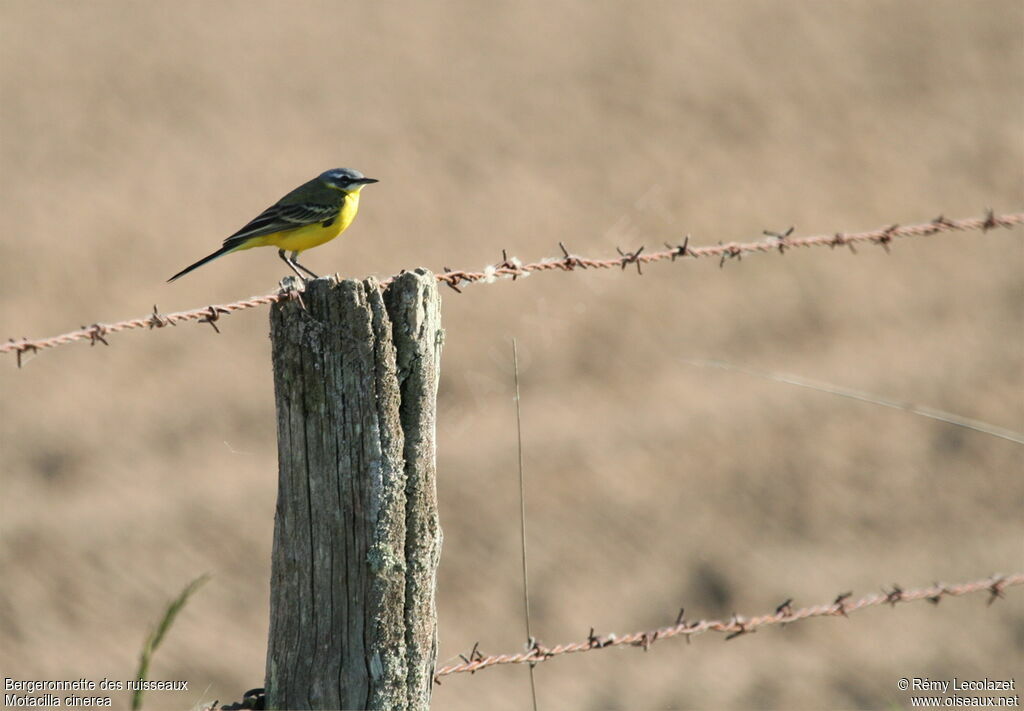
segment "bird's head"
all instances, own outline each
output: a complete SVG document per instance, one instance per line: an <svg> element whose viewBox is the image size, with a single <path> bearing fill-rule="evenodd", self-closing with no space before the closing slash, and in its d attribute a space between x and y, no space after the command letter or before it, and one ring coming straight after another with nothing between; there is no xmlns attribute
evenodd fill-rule
<svg viewBox="0 0 1024 711"><path fill-rule="evenodd" d="M358 192L365 185L378 182L378 180L372 178L368 178L358 171L345 168L337 168L326 171L319 176L319 179L329 187L346 192Z"/></svg>

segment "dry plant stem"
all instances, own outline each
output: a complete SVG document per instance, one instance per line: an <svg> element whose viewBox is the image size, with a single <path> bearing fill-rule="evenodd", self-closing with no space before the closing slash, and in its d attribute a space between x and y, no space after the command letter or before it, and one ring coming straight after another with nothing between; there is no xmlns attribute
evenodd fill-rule
<svg viewBox="0 0 1024 711"><path fill-rule="evenodd" d="M520 507L520 522L524 611L525 625L528 643L528 647L532 648L536 644L531 629L527 556L526 515L522 428L517 341L512 339L516 412L517 444L517 454ZM534 667L531 663L529 667L529 672L532 706L534 711L538 709Z"/></svg>
<svg viewBox="0 0 1024 711"><path fill-rule="evenodd" d="M906 412L1010 441L1024 445L1024 434L974 419L929 407L906 402L897 401L881 396L795 375L742 366L719 360L680 358L682 362L699 367L709 367L742 373L860 401Z"/></svg>

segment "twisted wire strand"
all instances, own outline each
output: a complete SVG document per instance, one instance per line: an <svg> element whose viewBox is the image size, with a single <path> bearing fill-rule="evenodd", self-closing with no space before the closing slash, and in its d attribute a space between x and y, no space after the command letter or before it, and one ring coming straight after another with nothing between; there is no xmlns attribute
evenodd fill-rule
<svg viewBox="0 0 1024 711"><path fill-rule="evenodd" d="M546 647L535 641L532 647L523 652L492 655L483 655L476 644L469 656L459 655L463 661L443 666L436 670L434 679L439 685L441 677L464 672L473 673L492 666L512 664L537 664L561 655L625 646L639 647L646 650L657 641L683 635L689 643L691 637L708 632L724 633L726 641L755 632L758 628L771 625L784 625L815 617L847 617L851 614L868 608L886 604L893 605L926 600L937 605L943 597L956 597L984 591L989 593L988 604L1004 596L1005 589L1014 586L1024 585L1024 572L1010 575L996 575L985 579L959 584L936 584L930 587L912 590L903 590L896 584L889 590L852 600L852 593L841 593L832 602L798 609L792 607L792 599L786 600L773 612L752 617L734 616L727 620L701 620L687 623L681 609L674 625L622 635L595 635L592 627L586 640Z"/></svg>
<svg viewBox="0 0 1024 711"><path fill-rule="evenodd" d="M766 239L743 243L734 242L702 247L689 247L689 236L679 245L666 244L667 250L646 253L644 245L631 253L618 248L619 257L607 259L593 259L572 255L561 241L562 258L550 258L537 262L522 265L517 258L506 258L499 264L487 267L481 272L445 269L437 278L457 290L461 283L492 282L501 277L515 278L539 271L572 271L578 268L610 269L618 267L624 270L629 264L635 264L642 275L641 265L684 257L720 257L720 267L729 259L740 259L743 254L778 251L781 255L791 248L827 246L831 248L844 245L855 251L854 244L867 242L881 245L888 251L890 242L898 238L928 236L951 231L987 231L999 227L1009 228L1024 223L1024 213L1011 213L997 216L990 209L984 217L950 220L941 215L930 222L904 226L893 224L886 227L859 233L838 233L795 238L790 237L793 227L781 234L765 230Z"/></svg>
<svg viewBox="0 0 1024 711"><path fill-rule="evenodd" d="M668 245L664 251L646 252L643 246L631 252L618 249L619 256L607 259L593 259L572 254L559 242L564 256L530 263L503 254L503 260L480 271L447 269L435 275L437 280L460 292L462 284L491 283L504 278L515 280L536 272L555 271L568 272L577 269L624 269L633 263L641 274L641 265L689 257L698 258L719 257L721 266L729 259L741 259L743 254L776 251L783 255L788 248L845 246L853 250L855 244L868 242L880 245L888 250L891 242L897 238L921 237L954 231L986 231L997 228L1010 228L1024 223L1024 212L997 215L991 210L983 217L952 220L941 216L927 223L903 226L895 225L859 233L840 233L791 238L792 228L784 233L766 232L767 239L745 243L731 242L713 246L689 247L689 236L679 245ZM0 345L0 353L15 353L20 368L23 355L80 341L109 345L106 335L129 330L158 328L190 321L207 323L219 332L216 321L221 317L238 311L292 299L301 301L301 290L284 286L279 292L230 303L166 314L160 314L155 306L150 316L106 324L98 322L67 333L42 339L12 338ZM381 287L388 286L395 276L379 282Z"/></svg>
<svg viewBox="0 0 1024 711"><path fill-rule="evenodd" d="M33 353L83 340L89 340L91 345L102 344L109 345L106 335L131 330L161 328L168 326L175 326L182 322L195 321L209 324L219 333L216 322L224 315L288 299L299 298L298 292L284 290L276 294L252 297L248 299L227 304L211 305L204 308L164 314L159 313L155 305L150 316L126 320L108 324L98 323L56 336L42 339L9 339L7 343L0 344L0 353L14 352L17 356L18 366L21 367L23 354L29 352Z"/></svg>

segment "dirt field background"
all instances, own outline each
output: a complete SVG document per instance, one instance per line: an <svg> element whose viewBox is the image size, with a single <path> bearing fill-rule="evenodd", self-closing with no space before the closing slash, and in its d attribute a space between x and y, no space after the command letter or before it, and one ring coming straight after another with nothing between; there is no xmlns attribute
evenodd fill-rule
<svg viewBox="0 0 1024 711"><path fill-rule="evenodd" d="M382 180L365 191L361 216L343 238L305 255L311 269L357 277L409 268L481 268L507 251L527 261L558 254L557 241L589 257L691 237L695 245L754 238L796 224L798 236L1019 209L1024 205L1024 7L1018 2L743 2L346 4L327 2L2 2L0 8L0 337L47 336L90 323L203 306L272 291L286 270L270 249L233 255L168 286L164 279L203 255L281 194L330 166L351 166ZM546 645L667 624L685 604L689 619L763 613L791 596L798 606L829 601L839 592L968 580L1024 568L1022 449L1008 442L867 404L685 364L679 358L716 358L818 378L1024 430L1024 251L1021 230L897 242L892 249L813 250L718 263L706 260L621 272L546 275L443 294L447 335L439 409L439 483L445 541L439 588L441 664L479 644L489 654L523 646L510 339L520 341L534 632ZM152 678L190 680L189 694L150 693L147 709L180 709L262 685L277 462L266 310L225 319L221 335L197 325L113 337L110 348L75 345L0 367L2 473L0 571L0 676L24 679L130 677L142 642L169 599L201 572L214 577L187 607L153 662ZM1011 678L1024 654L1024 593L987 607L983 595L770 629L724 644L718 636L560 658L535 670L542 709L903 708L899 677ZM529 708L527 669L506 667L446 679L435 695L436 709Z"/></svg>

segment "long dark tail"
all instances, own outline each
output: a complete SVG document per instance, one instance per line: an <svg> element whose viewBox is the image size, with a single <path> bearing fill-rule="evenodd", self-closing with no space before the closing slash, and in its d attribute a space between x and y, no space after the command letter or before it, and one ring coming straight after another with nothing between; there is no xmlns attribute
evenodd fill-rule
<svg viewBox="0 0 1024 711"><path fill-rule="evenodd" d="M237 249L238 245L225 246L184 269L168 279L168 283L173 281L187 274L201 266L217 258Z"/></svg>

